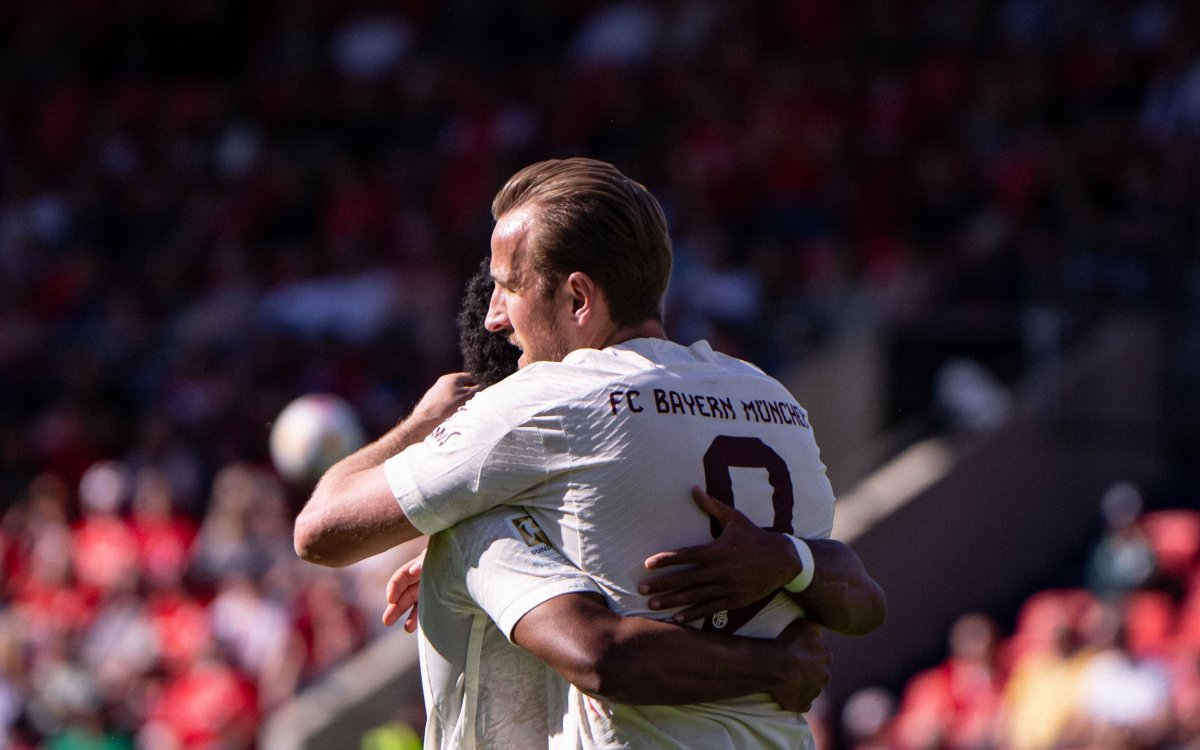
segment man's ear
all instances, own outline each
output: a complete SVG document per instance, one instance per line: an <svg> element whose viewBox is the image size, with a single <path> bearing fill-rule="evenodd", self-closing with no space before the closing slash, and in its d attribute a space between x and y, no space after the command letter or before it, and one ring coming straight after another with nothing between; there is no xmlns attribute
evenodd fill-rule
<svg viewBox="0 0 1200 750"><path fill-rule="evenodd" d="M564 285L571 301L571 315L577 325L583 325L596 313L599 300L599 289L592 278L583 272L573 272L567 278Z"/></svg>

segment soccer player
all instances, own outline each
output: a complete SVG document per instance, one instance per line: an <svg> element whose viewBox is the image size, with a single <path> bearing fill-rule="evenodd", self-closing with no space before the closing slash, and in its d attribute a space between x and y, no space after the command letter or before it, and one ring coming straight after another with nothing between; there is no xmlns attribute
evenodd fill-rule
<svg viewBox="0 0 1200 750"><path fill-rule="evenodd" d="M670 268L670 248L661 208L647 191L605 163L577 159L536 164L512 177L495 199L490 271L496 286L485 326L506 334L522 351L519 373L481 392L442 423L442 414L420 406L404 424L329 470L296 523L296 548L307 560L340 565L377 553L421 532L437 532L500 505L522 506L555 550L598 585L608 606L621 615L650 615L660 610L638 590L647 559L657 551L722 536L722 528L688 499L688 488L701 483L712 496L781 535L767 536L794 547L788 589L803 590L812 574L810 547L796 538L826 538L832 524L833 499L806 414L780 384L748 364L715 353L703 341L687 348L667 341L661 322L661 303ZM571 692L570 719L587 742L599 746L801 746L812 742L803 720L763 692L696 706L636 706L594 699L586 689ZM598 604L594 597L551 595L511 625L511 638L578 685L577 656L565 647L561 623L578 621L583 603ZM767 638L778 636L805 612L791 595L775 591L784 579L777 566L766 597L711 613L704 629ZM688 615L702 603L705 573L689 570L674 575L665 613ZM865 617L851 611L848 621L869 630L880 619L882 600L878 596ZM699 552L692 547L656 560L691 562ZM808 613L823 618L824 599L815 596Z"/></svg>
<svg viewBox="0 0 1200 750"><path fill-rule="evenodd" d="M415 630L417 583L426 568L419 648L427 713L426 747L572 747L595 744L572 721L566 682L527 652L507 641L517 619L539 619L538 606L555 595L578 598L570 618L550 622L559 649L578 655L568 676L594 696L630 703L670 703L712 700L767 690L789 710L804 711L828 678L828 657L814 627L796 623L774 642L704 634L635 617L619 618L607 608L595 583L567 563L523 509L505 507L461 522L431 537L427 557L402 566L389 583L385 623L392 625L412 606L405 628ZM502 338L483 329L492 286L486 260L481 270L468 284L459 316L460 348L474 382L486 387L516 370L516 350ZM834 596L844 598L857 580L866 578L853 552L822 549L838 543L816 542L824 567L810 592L834 585ZM740 550L757 550L767 565L750 579L760 586L787 567L785 544L783 562L770 563L770 548L742 538L740 547L704 556L709 565L722 554L736 560ZM733 535L765 534L725 506L708 497L703 502L729 525L720 542L728 546ZM469 391L458 376L441 381L424 399L424 407L441 399L448 414Z"/></svg>
<svg viewBox="0 0 1200 750"><path fill-rule="evenodd" d="M570 655L558 661L565 677L587 692L614 702L664 704L733 698L765 691L794 710L802 711L828 680L828 657L815 626L799 619L775 640L716 635L646 618L618 616L607 607L597 585L572 566L553 548L532 518L519 508L500 508L466 520L430 537L421 584L420 649L422 684L427 711L425 746L431 748L487 747L558 748L614 746L579 724L568 683L531 653L509 642L515 622L532 617L545 601L579 600L571 616L549 623L558 651Z"/></svg>

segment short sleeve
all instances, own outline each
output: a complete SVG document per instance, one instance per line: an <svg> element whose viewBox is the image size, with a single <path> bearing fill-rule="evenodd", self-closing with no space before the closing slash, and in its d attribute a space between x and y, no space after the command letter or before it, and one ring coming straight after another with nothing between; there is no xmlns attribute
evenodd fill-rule
<svg viewBox="0 0 1200 750"><path fill-rule="evenodd" d="M432 534L503 503L518 502L520 494L544 481L549 469L544 444L544 433L558 430L552 417L506 414L497 408L496 400L480 394L438 427L429 437L385 461L384 471L394 497L413 526L424 534Z"/></svg>
<svg viewBox="0 0 1200 750"><path fill-rule="evenodd" d="M467 588L472 598L510 640L516 623L527 613L549 599L565 594L586 592L601 593L599 586L567 561L551 544L547 536L530 514L520 507L504 507L465 521L454 527L453 532L465 564Z"/></svg>

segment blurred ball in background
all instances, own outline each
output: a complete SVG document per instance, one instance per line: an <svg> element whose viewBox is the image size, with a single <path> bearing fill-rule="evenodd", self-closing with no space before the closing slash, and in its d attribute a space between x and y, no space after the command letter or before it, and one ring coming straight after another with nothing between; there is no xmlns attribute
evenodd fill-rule
<svg viewBox="0 0 1200 750"><path fill-rule="evenodd" d="M333 394L315 393L301 396L291 402L282 410L272 426L269 438L270 453L276 470L286 480L298 485L314 484L330 466L365 444L365 434L358 416L346 401Z"/></svg>

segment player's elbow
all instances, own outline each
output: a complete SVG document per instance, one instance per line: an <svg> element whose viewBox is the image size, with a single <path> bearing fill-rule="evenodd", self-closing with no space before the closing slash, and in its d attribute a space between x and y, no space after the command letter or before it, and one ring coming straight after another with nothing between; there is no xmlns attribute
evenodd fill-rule
<svg viewBox="0 0 1200 750"><path fill-rule="evenodd" d="M615 640L605 639L591 644L584 656L573 668L569 681L584 693L596 698L621 702L628 698L632 685L636 680L635 670L631 668L626 650Z"/></svg>
<svg viewBox="0 0 1200 750"><path fill-rule="evenodd" d="M887 616L887 604L886 595L881 587L872 580L873 587L870 594L870 606L869 610L870 614L866 620L866 626L862 635L872 632L884 624Z"/></svg>
<svg viewBox="0 0 1200 750"><path fill-rule="evenodd" d="M627 703L640 678L637 670L645 668L646 659L637 657L637 638L628 634L625 620L610 610L604 598L597 593L574 593L551 598L528 612L516 623L513 633L514 642L543 661L562 677L583 692L593 697Z"/></svg>
<svg viewBox="0 0 1200 750"><path fill-rule="evenodd" d="M336 542L336 536L331 522L324 518L317 498L314 494L313 499L304 507L295 522L293 533L294 548L298 556L305 561L329 567L341 567L352 562Z"/></svg>
<svg viewBox="0 0 1200 750"><path fill-rule="evenodd" d="M331 554L321 529L319 525L311 518L305 518L302 514L296 521L293 537L294 548L298 556L305 561L326 566L337 567L340 565Z"/></svg>
<svg viewBox="0 0 1200 750"><path fill-rule="evenodd" d="M632 682L637 679L627 651L610 625L616 617L605 608L598 619L585 622L567 620L556 623L554 628L540 628L523 620L519 623L516 631L517 643L530 650L575 687L586 694L600 699L619 700L626 696ZM542 615L535 610L535 617Z"/></svg>
<svg viewBox="0 0 1200 750"><path fill-rule="evenodd" d="M887 607L886 596L882 588L872 579L863 585L859 595L861 604L857 609L857 616L850 621L842 633L849 636L863 636L875 631L886 621Z"/></svg>

